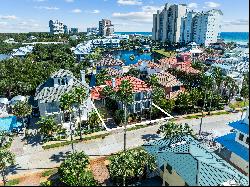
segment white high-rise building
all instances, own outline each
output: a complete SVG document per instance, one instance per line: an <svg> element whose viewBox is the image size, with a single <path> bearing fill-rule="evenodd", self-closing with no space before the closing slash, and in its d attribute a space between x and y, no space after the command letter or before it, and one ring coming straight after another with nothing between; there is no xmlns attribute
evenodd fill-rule
<svg viewBox="0 0 250 187"><path fill-rule="evenodd" d="M50 20L49 23L50 33L53 34L67 34L68 30L67 31L67 26L65 25L61 22L57 20Z"/></svg>
<svg viewBox="0 0 250 187"><path fill-rule="evenodd" d="M187 13L187 7L185 4L173 5L166 4L163 10L161 11L158 10L157 13L153 15L153 20L152 39L158 41L174 43L182 43L186 44L194 41L198 44L203 44L207 46L211 43L216 43L220 32L221 25L222 11L214 9L206 12L198 12L198 13L191 11Z"/></svg>
<svg viewBox="0 0 250 187"><path fill-rule="evenodd" d="M198 13L194 16L193 21L193 37L192 41L196 42L198 44L202 44L206 46L207 46L211 43L216 43L218 39L221 27L221 20L223 13L222 14L221 10L216 10L215 9L205 12Z"/></svg>

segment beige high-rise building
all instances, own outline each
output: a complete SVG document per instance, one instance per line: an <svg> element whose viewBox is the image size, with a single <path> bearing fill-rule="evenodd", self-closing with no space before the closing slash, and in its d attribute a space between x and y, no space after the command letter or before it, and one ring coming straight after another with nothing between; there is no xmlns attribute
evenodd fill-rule
<svg viewBox="0 0 250 187"><path fill-rule="evenodd" d="M153 40L156 40L165 42L170 41L168 42L174 43L181 42L181 28L182 18L185 17L187 10L187 5L185 4L175 4L171 5L167 3L166 3L164 8L161 12L157 10L157 14L153 14L153 31L152 29L153 35L152 34Z"/></svg>
<svg viewBox="0 0 250 187"><path fill-rule="evenodd" d="M106 19L101 19L103 20L99 21L99 35L104 36L109 36L113 34L114 32L114 25L112 25L111 21Z"/></svg>

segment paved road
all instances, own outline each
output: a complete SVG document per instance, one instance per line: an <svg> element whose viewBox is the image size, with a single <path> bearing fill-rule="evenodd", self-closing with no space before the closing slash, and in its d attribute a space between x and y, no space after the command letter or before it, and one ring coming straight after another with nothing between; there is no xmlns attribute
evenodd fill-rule
<svg viewBox="0 0 250 187"><path fill-rule="evenodd" d="M37 148L35 144L33 150L31 145L27 145L16 157L16 166L10 174L25 174L25 173L59 166L61 162L65 157L65 155L71 151L71 145L54 149L47 150L43 150L38 146ZM118 133L107 136L105 139L100 139L83 143L75 144L75 150L79 151L83 151L92 157L107 155L118 152L123 149L123 133ZM226 123L231 121L240 119L241 114L240 113L234 114L208 117L204 119L203 127L203 131L211 131L218 135L227 134L231 129ZM127 134L127 147L130 148L137 147L143 144L145 141L154 139L159 138L156 132L160 125L156 125L134 131L129 131ZM199 132L199 126L200 120L194 119L190 120L181 120L177 123L188 123L193 128L195 132Z"/></svg>

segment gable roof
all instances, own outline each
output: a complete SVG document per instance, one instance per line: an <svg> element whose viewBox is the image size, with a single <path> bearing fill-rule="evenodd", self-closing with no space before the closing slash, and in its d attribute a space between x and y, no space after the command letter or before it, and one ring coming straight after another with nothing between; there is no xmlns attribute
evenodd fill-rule
<svg viewBox="0 0 250 187"><path fill-rule="evenodd" d="M50 102L54 102L59 101L61 96L66 93L70 92L73 88L78 87L85 87L88 91L88 86L87 84L83 84L81 81L74 77L73 73L67 70L61 69L60 70L52 74L48 80L37 87L35 96L35 100L39 100L39 102L44 103ZM73 79L73 81L69 84L59 85L55 87L54 86L54 78L66 78L64 77L69 77Z"/></svg>
<svg viewBox="0 0 250 187"><path fill-rule="evenodd" d="M162 139L151 142L144 145L144 149L148 152L156 157L157 163L159 167L163 165L168 163L188 185L193 186L217 186L221 184L230 180L234 180L242 185L247 186L249 183L248 178L242 174L234 168L224 160L214 153L205 148L202 144L190 136L187 136L182 139L187 143L177 146L173 147L169 147L170 141L169 139Z"/></svg>

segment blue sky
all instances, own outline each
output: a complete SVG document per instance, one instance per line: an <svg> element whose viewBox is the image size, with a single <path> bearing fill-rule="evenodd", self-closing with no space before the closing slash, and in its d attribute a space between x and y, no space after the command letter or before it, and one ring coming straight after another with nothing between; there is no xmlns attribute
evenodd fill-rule
<svg viewBox="0 0 250 187"><path fill-rule="evenodd" d="M166 3L184 3L188 5L190 9L193 9L197 11L205 11L214 8L221 9L224 14L222 26L222 31L231 32L249 32L249 7L249 0L178 0L0 0L0 32L18 32L41 31L48 31L48 21L51 19L57 19L63 22L70 27L78 27L80 31L86 31L86 27L97 26L100 19L105 18L111 19L113 24L115 25L115 31L151 31L152 27L152 15Z"/></svg>

